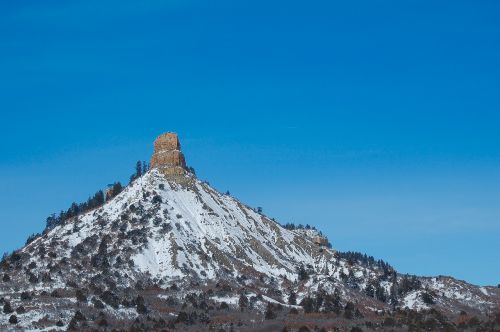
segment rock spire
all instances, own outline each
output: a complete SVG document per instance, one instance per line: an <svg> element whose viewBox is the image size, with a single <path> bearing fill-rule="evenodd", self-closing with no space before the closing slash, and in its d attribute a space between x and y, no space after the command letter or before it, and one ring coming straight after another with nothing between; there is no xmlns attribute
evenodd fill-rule
<svg viewBox="0 0 500 332"><path fill-rule="evenodd" d="M178 137L176 133L167 132L158 136L154 143L154 152L152 156L150 164L151 168L156 168L166 175L182 175L186 174L186 165L184 156L181 150L181 146Z"/></svg>

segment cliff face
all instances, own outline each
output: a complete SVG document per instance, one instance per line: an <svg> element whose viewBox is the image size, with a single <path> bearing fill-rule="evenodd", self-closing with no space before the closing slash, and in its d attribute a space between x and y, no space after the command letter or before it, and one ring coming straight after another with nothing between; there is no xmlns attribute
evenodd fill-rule
<svg viewBox="0 0 500 332"><path fill-rule="evenodd" d="M154 152L150 161L151 168L156 168L165 175L182 175L186 174L186 165L184 156L181 150L181 146L177 134L173 133L164 133L157 138L154 143Z"/></svg>

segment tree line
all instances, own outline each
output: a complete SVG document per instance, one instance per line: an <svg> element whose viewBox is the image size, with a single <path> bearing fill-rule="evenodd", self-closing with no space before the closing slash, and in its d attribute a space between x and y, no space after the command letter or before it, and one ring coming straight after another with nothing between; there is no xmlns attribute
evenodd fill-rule
<svg viewBox="0 0 500 332"><path fill-rule="evenodd" d="M46 227L44 231L45 232L59 225L72 218L100 207L107 201L118 195L124 188L121 183L118 181L110 185L106 193L99 189L94 195L88 198L86 202L79 203L73 202L67 210L61 210L58 214L54 213L46 218ZM136 161L135 172L130 177L130 183L139 178L149 170L149 165L146 161ZM33 235L28 238L27 243L31 242L37 235Z"/></svg>

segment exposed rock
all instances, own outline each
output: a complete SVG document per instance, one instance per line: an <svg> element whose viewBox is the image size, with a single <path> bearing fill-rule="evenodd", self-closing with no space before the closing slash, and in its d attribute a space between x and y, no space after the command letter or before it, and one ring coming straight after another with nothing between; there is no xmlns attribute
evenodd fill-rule
<svg viewBox="0 0 500 332"><path fill-rule="evenodd" d="M186 165L184 156L181 150L181 146L177 134L168 132L161 135L154 141L154 152L150 161L151 168L157 168L165 175L182 175L186 174Z"/></svg>

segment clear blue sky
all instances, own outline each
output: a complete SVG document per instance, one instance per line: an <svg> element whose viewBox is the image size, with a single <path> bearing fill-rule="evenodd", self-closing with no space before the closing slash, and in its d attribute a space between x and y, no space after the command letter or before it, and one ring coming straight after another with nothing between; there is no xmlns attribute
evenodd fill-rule
<svg viewBox="0 0 500 332"><path fill-rule="evenodd" d="M279 2L261 1L82 1L2 1L0 5L0 252L20 247L30 233L42 231L46 216L81 200L116 179L126 182L137 159L150 159L153 139L163 131L178 131L188 163L196 168L200 177L254 206L262 206L267 214L283 222L308 223L324 231L336 249L361 251L385 259L402 272L426 275L451 275L478 284L500 284L500 38L499 1L287 1Z"/></svg>

